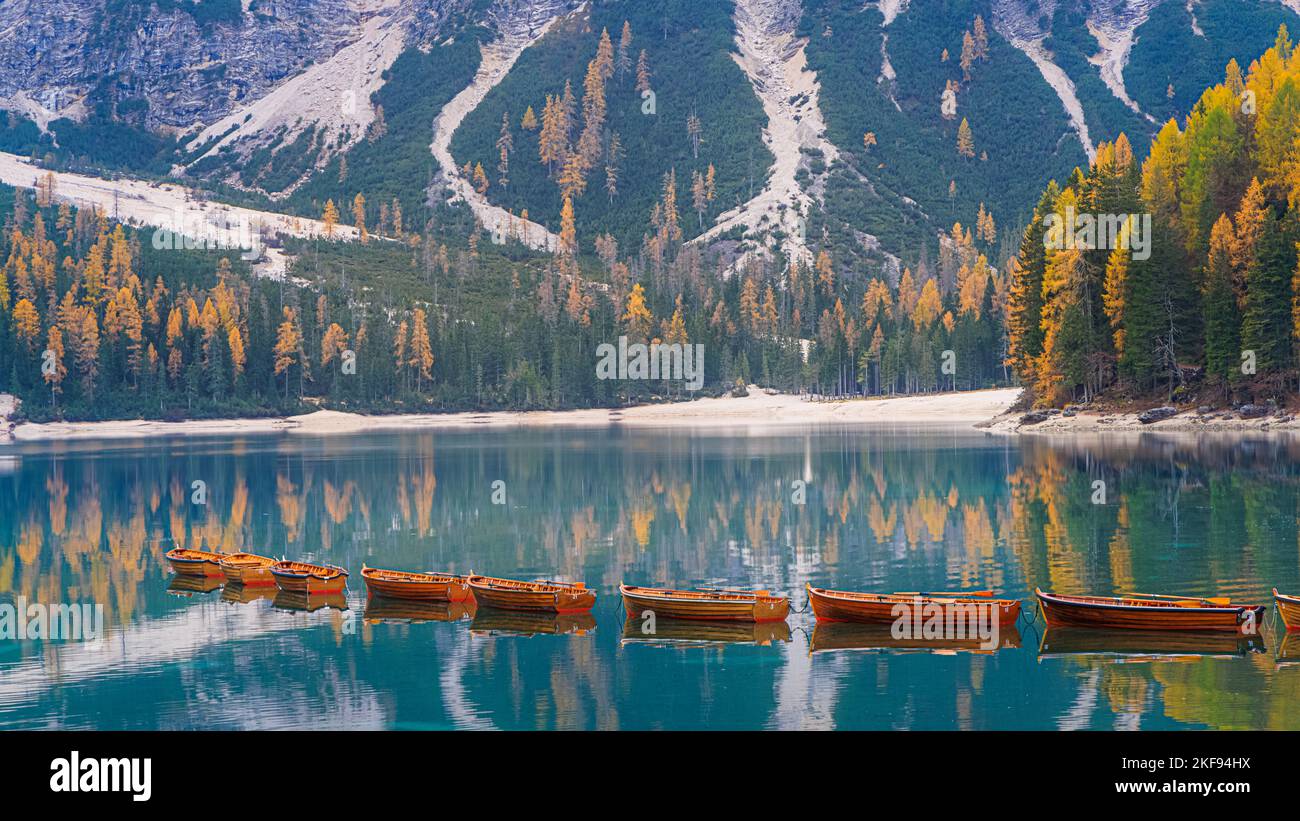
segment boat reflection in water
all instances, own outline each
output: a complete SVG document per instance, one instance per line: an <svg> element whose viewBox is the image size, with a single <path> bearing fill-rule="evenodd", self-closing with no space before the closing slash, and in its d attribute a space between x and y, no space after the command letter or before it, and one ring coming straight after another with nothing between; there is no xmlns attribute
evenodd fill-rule
<svg viewBox="0 0 1300 821"><path fill-rule="evenodd" d="M286 591L281 589L276 592L272 604L277 609L294 612L313 612L327 608L346 612L349 608L345 595L341 592L313 593Z"/></svg>
<svg viewBox="0 0 1300 821"><path fill-rule="evenodd" d="M473 633L529 636L541 634L550 635L563 635L567 634L586 635L596 629L596 620L590 612L571 613L537 612L506 610L480 605L474 612L470 628Z"/></svg>
<svg viewBox="0 0 1300 821"><path fill-rule="evenodd" d="M247 604L262 600L272 601L277 593L277 588L273 585L246 585L236 582L227 582L222 592L221 599L227 602L241 604Z"/></svg>
<svg viewBox="0 0 1300 821"><path fill-rule="evenodd" d="M177 596L189 597L197 593L210 593L222 587L226 581L223 576L188 575L176 574L171 577L166 591Z"/></svg>
<svg viewBox="0 0 1300 821"><path fill-rule="evenodd" d="M1043 633L1037 658L1098 657L1112 659L1118 662L1184 661L1200 660L1208 657L1231 658L1266 652L1266 646L1260 634L1248 635L1221 631L1176 633L1168 631L1116 630L1101 630L1089 628L1049 627Z"/></svg>
<svg viewBox="0 0 1300 821"><path fill-rule="evenodd" d="M666 618L660 618L651 623L639 617L628 617L624 623L622 645L696 646L726 644L749 644L768 646L778 642L791 642L791 631L787 621L739 622L712 621Z"/></svg>
<svg viewBox="0 0 1300 821"><path fill-rule="evenodd" d="M1276 662L1278 666L1300 666L1300 635L1291 630L1284 635L1278 647Z"/></svg>
<svg viewBox="0 0 1300 821"><path fill-rule="evenodd" d="M881 652L926 652L944 655L961 653L992 654L1004 649L1020 648L1022 640L1018 627L1014 623L1001 626L997 633L995 645L990 646L990 642L979 637L956 639L930 638L895 638L892 625L819 621L814 627L809 644L809 653L842 650L857 650Z"/></svg>
<svg viewBox="0 0 1300 821"><path fill-rule="evenodd" d="M476 609L473 599L456 602L395 599L375 595L368 600L363 617L366 623L386 623L454 622L473 617Z"/></svg>

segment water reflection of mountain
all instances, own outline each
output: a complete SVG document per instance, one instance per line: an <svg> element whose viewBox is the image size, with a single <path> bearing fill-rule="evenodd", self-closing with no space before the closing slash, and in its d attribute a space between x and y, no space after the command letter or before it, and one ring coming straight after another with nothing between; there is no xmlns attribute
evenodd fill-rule
<svg viewBox="0 0 1300 821"><path fill-rule="evenodd" d="M957 431L787 431L772 435L613 430L546 431L122 443L104 449L26 445L0 486L0 598L104 603L110 635L214 605L262 613L269 603L229 591L185 598L169 595L164 552L173 544L329 561L357 571L362 565L584 579L609 603L620 581L686 586L744 584L798 593L805 582L864 590L990 588L1026 598L1035 585L1066 592L1169 591L1264 601L1271 586L1300 590L1300 446L1291 440L1156 436L1003 439ZM448 726L680 726L712 713L720 726L1051 726L1072 710L1090 727L1137 711L1145 725L1288 726L1281 695L1299 687L1292 672L1254 658L1189 665L1200 677L1149 665L1148 671L1102 672L1095 683L1062 664L1011 667L1006 651L991 659L870 658L821 653L809 661L802 638L774 647L727 646L722 653L628 655L618 628L542 641L507 636L480 642L460 624L403 625L353 605L361 646L324 644L312 661L376 692L383 723ZM222 653L167 633L175 648L157 661L173 680L193 653L215 665ZM245 641L288 652L281 630ZM261 687L245 658L230 657L252 688ZM1247 704L1234 713L1221 697L1225 686ZM505 482L506 505L491 504L495 481ZM1031 686L1035 710L1012 711ZM102 690L110 680L92 668L85 673ZM195 482L203 482L207 504L194 504ZM735 703L726 716L716 714L722 698ZM0 682L15 668L0 658Z"/></svg>

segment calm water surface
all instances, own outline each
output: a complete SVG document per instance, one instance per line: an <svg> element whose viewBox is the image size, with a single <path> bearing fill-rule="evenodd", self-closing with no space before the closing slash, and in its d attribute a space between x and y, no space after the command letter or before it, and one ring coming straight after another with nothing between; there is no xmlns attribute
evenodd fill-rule
<svg viewBox="0 0 1300 821"><path fill-rule="evenodd" d="M661 622L654 638L625 623L617 604L618 582L680 586L747 585L791 592L796 610L805 603L804 584L868 590L994 589L1028 600L1035 585L1067 593L1174 592L1266 601L1272 586L1300 593L1300 443L1291 440L1183 438L1005 439L965 430L872 428L780 432L533 430L314 438L295 436L34 445L0 448L0 602L103 603L106 636L100 643L0 640L0 728L176 729L321 728L645 729L650 728L1037 729L1300 728L1300 654L1271 629L1257 643L1061 633L1025 623L994 652L908 649L877 631L814 624L810 612L794 613L786 626L693 628ZM592 617L539 618L366 602L362 565L584 580L601 594ZM257 592L183 589L162 556L175 543L228 551L240 549L344 565L354 574L347 596L309 603ZM195 482L204 482L207 504L194 504Z"/></svg>

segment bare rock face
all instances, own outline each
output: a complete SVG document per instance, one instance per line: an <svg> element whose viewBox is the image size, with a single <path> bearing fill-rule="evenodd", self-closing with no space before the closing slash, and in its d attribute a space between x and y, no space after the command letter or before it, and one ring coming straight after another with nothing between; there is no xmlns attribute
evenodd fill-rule
<svg viewBox="0 0 1300 821"><path fill-rule="evenodd" d="M361 37L366 21L379 12L396 17L419 39L434 37L450 15L468 9L472 0L239 0L228 13L199 13L186 7L160 8L148 0L8 0L0 5L0 106L18 109L42 123L61 116L79 117L102 104L120 119L154 130L186 130L198 123L209 123L264 95L311 64L324 61ZM213 8L216 4L204 3L195 8Z"/></svg>
<svg viewBox="0 0 1300 821"><path fill-rule="evenodd" d="M1149 409L1138 414L1138 421L1143 424L1150 424L1164 420L1173 417L1178 413L1177 409L1169 406L1160 407Z"/></svg>

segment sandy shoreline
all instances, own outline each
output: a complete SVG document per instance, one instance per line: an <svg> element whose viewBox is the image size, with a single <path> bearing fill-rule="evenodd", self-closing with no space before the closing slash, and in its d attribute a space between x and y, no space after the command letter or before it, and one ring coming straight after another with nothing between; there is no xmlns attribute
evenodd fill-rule
<svg viewBox="0 0 1300 821"><path fill-rule="evenodd" d="M322 411L285 418L242 419L171 422L136 420L96 422L25 423L16 425L10 434L13 442L121 439L176 435L199 436L289 432L311 436L397 430L450 430L489 427L599 427L613 424L644 427L703 427L760 428L776 426L872 423L976 425L1003 413L1016 399L1020 389L1003 389L883 399L811 402L794 395L770 393L751 386L749 396L715 398L614 409L518 412L478 412L371 416L333 411ZM0 443L6 439L0 427Z"/></svg>

